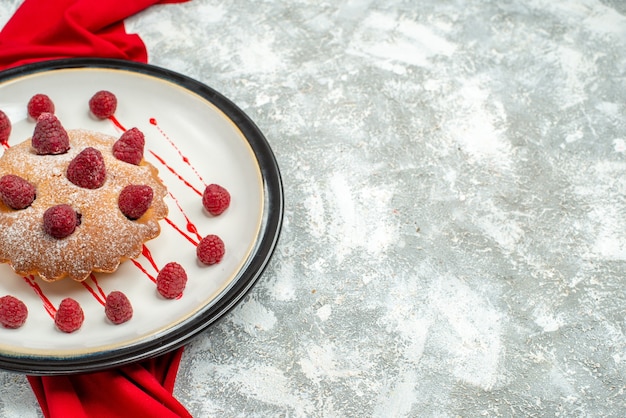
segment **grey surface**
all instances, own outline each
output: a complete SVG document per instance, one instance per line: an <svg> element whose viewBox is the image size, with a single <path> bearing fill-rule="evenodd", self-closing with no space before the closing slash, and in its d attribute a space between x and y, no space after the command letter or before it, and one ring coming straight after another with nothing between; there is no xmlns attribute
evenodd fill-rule
<svg viewBox="0 0 626 418"><path fill-rule="evenodd" d="M620 0L398 1L237 1L195 0L187 4L156 6L126 21L128 29L142 35L153 63L189 75L219 90L245 110L265 133L275 152L285 180L286 214L282 237L268 270L247 298L223 321L188 345L174 393L196 417L435 417L512 416L621 417L626 415L626 105L626 5ZM24 377L0 372L0 416L27 418L41 415ZM7 21L18 1L0 3L0 22Z"/></svg>

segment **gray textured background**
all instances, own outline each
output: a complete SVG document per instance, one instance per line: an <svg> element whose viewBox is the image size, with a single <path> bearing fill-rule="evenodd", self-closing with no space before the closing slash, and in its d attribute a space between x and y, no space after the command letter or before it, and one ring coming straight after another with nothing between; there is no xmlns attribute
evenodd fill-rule
<svg viewBox="0 0 626 418"><path fill-rule="evenodd" d="M229 316L187 347L174 394L198 417L435 417L512 416L621 417L626 415L626 89L626 3L619 0L399 1L246 1L194 0L187 4L156 6L126 21L128 30L142 35L153 63L191 76L219 90L246 111L270 140L282 171L286 196L285 224L275 256L258 285ZM25 418L42 416L23 376L0 372L0 416ZM4 0L0 5L0 24L6 22L20 2Z"/></svg>

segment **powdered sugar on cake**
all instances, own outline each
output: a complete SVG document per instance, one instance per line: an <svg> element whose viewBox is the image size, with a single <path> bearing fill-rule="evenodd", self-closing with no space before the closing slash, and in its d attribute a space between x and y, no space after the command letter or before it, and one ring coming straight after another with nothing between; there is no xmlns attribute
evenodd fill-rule
<svg viewBox="0 0 626 418"><path fill-rule="evenodd" d="M0 175L17 174L36 186L36 198L32 205L23 210L13 210L0 202L0 261L9 263L18 274L37 274L47 281L52 281L67 277L81 282L92 272L114 272L122 261L139 256L144 242L158 236L160 232L159 221L167 215L167 207L163 199L168 191L158 178L156 168L144 160L138 166L118 160L112 153L112 145L118 139L101 133L84 130L68 130L70 141L70 151L59 155L37 155L32 148L30 139L8 149L0 159ZM71 183L66 176L66 169L72 159L87 147L95 148L102 152L107 172L103 187L95 189L82 188ZM80 224L72 235L62 239L56 239L45 233L42 222L43 214L48 208L60 204L70 204L80 215ZM118 197L123 188L131 184L142 184L152 187L154 194L152 205L145 214L136 220L129 220L118 208Z"/></svg>

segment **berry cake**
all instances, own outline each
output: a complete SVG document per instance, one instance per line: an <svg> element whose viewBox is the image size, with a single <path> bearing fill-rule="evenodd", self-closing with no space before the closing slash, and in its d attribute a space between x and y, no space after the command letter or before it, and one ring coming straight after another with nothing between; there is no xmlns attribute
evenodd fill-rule
<svg viewBox="0 0 626 418"><path fill-rule="evenodd" d="M0 262L8 263L20 275L38 274L45 281L55 281L68 277L77 281L85 280L92 272L114 272L122 261L141 255L143 243L160 235L159 221L167 215L167 206L164 200L167 190L158 177L157 169L143 159L143 139L137 140L137 132L133 131L134 138L116 138L102 133L79 129L66 131L52 113L43 113L38 118L33 137L7 149L0 159ZM129 150L129 144L141 144L141 149ZM132 158L123 158L131 153Z"/></svg>

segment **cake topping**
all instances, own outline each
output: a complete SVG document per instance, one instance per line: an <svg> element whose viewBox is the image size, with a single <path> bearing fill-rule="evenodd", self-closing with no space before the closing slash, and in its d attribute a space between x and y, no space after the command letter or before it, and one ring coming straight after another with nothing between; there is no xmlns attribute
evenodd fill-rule
<svg viewBox="0 0 626 418"><path fill-rule="evenodd" d="M204 190L202 198L202 202L205 209L212 215L217 216L224 212L230 206L230 193L223 187L216 184L210 184Z"/></svg>
<svg viewBox="0 0 626 418"><path fill-rule="evenodd" d="M26 306L22 301L11 295L0 297L0 324L4 327L13 329L21 327L25 322L28 315L28 311Z"/></svg>
<svg viewBox="0 0 626 418"><path fill-rule="evenodd" d="M116 158L134 165L138 165L143 158L143 155L145 143L145 138L143 133L137 128L132 128L129 130L125 131L117 141L113 144L113 153Z"/></svg>
<svg viewBox="0 0 626 418"><path fill-rule="evenodd" d="M23 209L31 205L35 198L36 192L35 186L26 180L19 176L11 174L7 174L0 178L0 199L10 208L18 210Z"/></svg>
<svg viewBox="0 0 626 418"><path fill-rule="evenodd" d="M114 114L117 106L117 100L116 96L112 93L105 90L101 90L94 94L89 101L89 107L94 116L100 119L106 119Z"/></svg>
<svg viewBox="0 0 626 418"><path fill-rule="evenodd" d="M128 218L132 220L135 220L141 217L149 208L153 199L153 191L151 187L147 185L129 185L124 188L120 194L118 201L118 206L122 213Z"/></svg>
<svg viewBox="0 0 626 418"><path fill-rule="evenodd" d="M69 138L67 133L60 122L54 114L50 113L43 113L38 117L32 138L32 146L38 154L45 155L66 153L69 149Z"/></svg>
<svg viewBox="0 0 626 418"><path fill-rule="evenodd" d="M69 164L67 170L67 178L77 186L89 189L97 189L103 185L106 177L106 170L104 160L101 152L93 147L87 147L76 156Z"/></svg>
<svg viewBox="0 0 626 418"><path fill-rule="evenodd" d="M160 234L159 221L167 215L166 189L159 178L157 169L145 159L137 166L119 160L113 156L112 149L117 137L86 130L68 130L71 148L66 154L43 156L32 151L31 140L25 140L6 149L0 159L0 176L14 174L26 179L36 187L36 198L26 210L17 211L0 202L0 262L7 263L20 275L37 275L46 281L54 281L66 278L82 282L93 272L114 272L123 261L141 256L144 243ZM97 149L102 155L106 169L106 179L101 188L89 189L77 186L66 177L68 167L75 157L89 146ZM148 185L153 189L153 199L148 211L138 219L131 222L120 210L118 204L120 192L129 184ZM72 234L62 239L55 239L45 231L43 217L46 210L61 203L69 205L80 215L74 215L80 224Z"/></svg>
<svg viewBox="0 0 626 418"><path fill-rule="evenodd" d="M27 109L29 116L36 120L42 113L50 113L54 114L55 108L54 104L51 99L47 95L43 94L35 94L29 101L27 105Z"/></svg>
<svg viewBox="0 0 626 418"><path fill-rule="evenodd" d="M175 262L170 262L163 267L159 272L156 279L157 287L157 291L164 297L170 299L175 299L181 295L186 285L187 280L187 276L186 272L182 266Z"/></svg>
<svg viewBox="0 0 626 418"><path fill-rule="evenodd" d="M79 303L75 300L71 298L64 298L61 302L54 318L56 327L62 331L68 333L74 332L80 328L84 320L84 313Z"/></svg>
<svg viewBox="0 0 626 418"><path fill-rule="evenodd" d="M105 308L105 313L107 318L114 324L120 324L130 320L133 314L133 309L129 300L123 292L119 291L113 291L106 297Z"/></svg>
<svg viewBox="0 0 626 418"><path fill-rule="evenodd" d="M11 123L9 119L4 112L0 110L0 143L5 144L7 143L10 135L11 129Z"/></svg>
<svg viewBox="0 0 626 418"><path fill-rule="evenodd" d="M43 226L46 233L55 238L60 239L64 238L72 234L81 221L81 217L70 205L62 204L48 208L44 213L43 218Z"/></svg>
<svg viewBox="0 0 626 418"><path fill-rule="evenodd" d="M207 265L212 265L220 262L225 254L225 248L224 243L219 236L215 235L208 235L202 239L198 245L196 250L199 261Z"/></svg>

